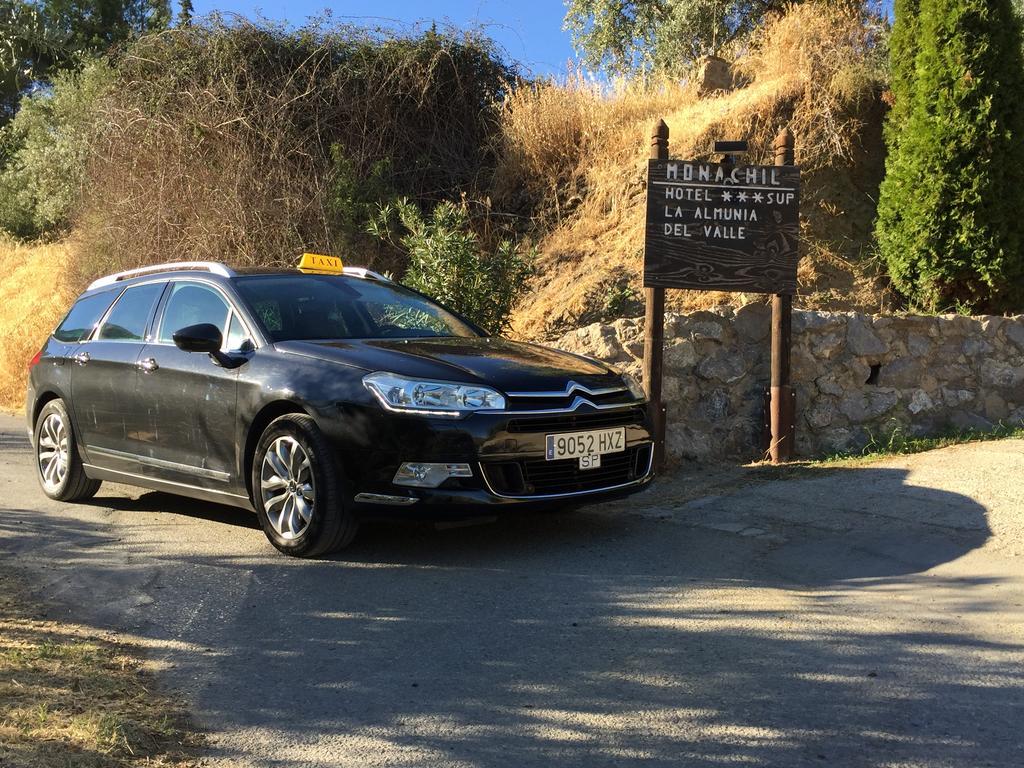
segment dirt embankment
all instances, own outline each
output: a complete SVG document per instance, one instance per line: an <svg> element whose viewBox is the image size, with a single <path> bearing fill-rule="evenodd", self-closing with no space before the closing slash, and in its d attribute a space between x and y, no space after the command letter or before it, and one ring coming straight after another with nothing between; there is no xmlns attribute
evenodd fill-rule
<svg viewBox="0 0 1024 768"><path fill-rule="evenodd" d="M652 125L663 118L670 128L670 153L674 158L717 159L712 152L715 139L748 139L751 149L744 161L771 164L773 139L783 127L792 129L796 137L796 159L803 172L801 216L804 239L797 306L822 310L854 309L871 312L887 309L888 298L871 254L875 202L884 167L882 87L885 81L869 26L846 13L812 4L796 7L762 32L753 45L734 55L735 89L701 97L690 83L626 83L609 89L580 81L521 90L510 98L504 120L506 148L496 199L503 203L518 196L532 200L535 215L548 222L540 235L541 273L534 293L515 316L514 331L527 338L550 338L579 325L641 314L646 169ZM710 292L670 291L668 308L687 312L721 304L743 305L761 297Z"/></svg>
<svg viewBox="0 0 1024 768"><path fill-rule="evenodd" d="M8 240L0 240L0 375L0 409L19 409L23 407L29 362L66 311L74 295L67 278L73 247L68 243L41 245L21 245Z"/></svg>

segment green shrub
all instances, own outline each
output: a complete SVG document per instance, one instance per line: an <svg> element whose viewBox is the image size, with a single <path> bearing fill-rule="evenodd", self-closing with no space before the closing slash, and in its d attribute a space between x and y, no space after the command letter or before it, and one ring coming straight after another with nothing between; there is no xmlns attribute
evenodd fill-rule
<svg viewBox="0 0 1024 768"><path fill-rule="evenodd" d="M403 199L392 205L384 205L370 227L371 232L385 239L391 240L390 227L396 217L404 231L397 242L408 252L409 265L403 283L433 298L470 319L489 332L497 334L507 329L512 311L529 289L529 282L534 273L535 251L523 252L513 239L498 239L493 248L486 248L472 229L466 208L449 202L440 202L426 218L413 203Z"/></svg>
<svg viewBox="0 0 1024 768"><path fill-rule="evenodd" d="M51 88L37 91L23 98L20 109L14 119L0 131L0 228L20 238L36 237L65 227L79 198L91 142L95 132L99 101L110 91L113 73L104 61L92 61L78 71L57 73Z"/></svg>
<svg viewBox="0 0 1024 768"><path fill-rule="evenodd" d="M1024 109L1019 98L1024 89L1020 23L1008 0L908 0L897 4L892 44L893 108L887 131L890 149L885 180L881 188L877 232L879 246L895 287L916 307L934 311L958 306L992 313L1024 307L1024 158Z"/></svg>

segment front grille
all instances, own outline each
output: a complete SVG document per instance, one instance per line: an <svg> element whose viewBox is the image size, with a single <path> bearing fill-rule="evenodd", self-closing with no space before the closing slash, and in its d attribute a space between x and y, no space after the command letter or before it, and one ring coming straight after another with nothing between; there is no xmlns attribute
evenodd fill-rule
<svg viewBox="0 0 1024 768"><path fill-rule="evenodd" d="M645 418L643 408L629 408L629 409L584 413L566 413L543 416L512 418L506 428L509 433L548 433L564 431L595 429L636 424L641 424Z"/></svg>
<svg viewBox="0 0 1024 768"><path fill-rule="evenodd" d="M578 398L596 406L609 405L627 405L636 402L636 397L626 389L616 390L600 394L590 394L577 390L568 395L557 395L553 397L530 397L510 395L509 400L509 410L531 411L565 409L570 408Z"/></svg>
<svg viewBox="0 0 1024 768"><path fill-rule="evenodd" d="M488 483L496 494L508 496L537 496L595 491L627 484L643 477L647 472L650 462L651 444L646 444L632 447L620 453L602 455L600 468L580 471L578 459L550 461L539 459L484 463L482 467Z"/></svg>

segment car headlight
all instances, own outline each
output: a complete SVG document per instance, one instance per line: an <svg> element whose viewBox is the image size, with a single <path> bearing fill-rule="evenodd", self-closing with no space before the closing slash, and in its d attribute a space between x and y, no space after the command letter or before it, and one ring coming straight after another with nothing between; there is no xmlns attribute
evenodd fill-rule
<svg viewBox="0 0 1024 768"><path fill-rule="evenodd" d="M638 399L646 399L646 392L638 380L630 374L626 373L622 373L622 379L626 384L632 396Z"/></svg>
<svg viewBox="0 0 1024 768"><path fill-rule="evenodd" d="M382 406L389 410L437 416L455 417L476 411L504 409L506 404L504 396L496 390L476 385L405 378L392 373L376 372L365 376L362 381L369 391L373 393Z"/></svg>

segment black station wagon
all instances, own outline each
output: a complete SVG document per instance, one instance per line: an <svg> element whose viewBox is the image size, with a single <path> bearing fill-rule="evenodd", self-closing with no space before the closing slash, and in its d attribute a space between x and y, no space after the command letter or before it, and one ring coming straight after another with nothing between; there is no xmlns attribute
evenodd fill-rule
<svg viewBox="0 0 1024 768"><path fill-rule="evenodd" d="M26 409L41 487L49 497L67 502L90 498L106 480L253 509L272 545L288 555L314 556L346 546L363 516L385 513L454 519L500 511L576 505L641 490L652 478L652 444L646 399L635 381L601 362L540 346L498 338L418 293L364 269L346 268L334 274L236 271L216 262L186 262L132 270L96 280L79 298L32 362Z"/></svg>

